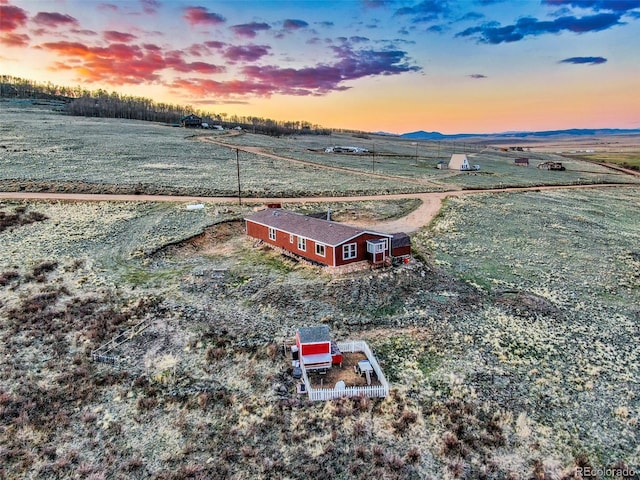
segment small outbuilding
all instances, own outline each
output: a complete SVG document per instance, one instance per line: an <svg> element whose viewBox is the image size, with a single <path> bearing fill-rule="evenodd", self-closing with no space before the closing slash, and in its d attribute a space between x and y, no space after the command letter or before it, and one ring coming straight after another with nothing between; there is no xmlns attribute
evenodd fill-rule
<svg viewBox="0 0 640 480"><path fill-rule="evenodd" d="M299 360L306 370L319 370L331 368L332 363L331 346L331 341L328 326L324 325L319 326L305 327L300 327L296 333L296 345L298 348Z"/></svg>
<svg viewBox="0 0 640 480"><path fill-rule="evenodd" d="M528 167L529 165L529 159L527 158L516 158L514 161L515 165L517 166L521 166Z"/></svg>

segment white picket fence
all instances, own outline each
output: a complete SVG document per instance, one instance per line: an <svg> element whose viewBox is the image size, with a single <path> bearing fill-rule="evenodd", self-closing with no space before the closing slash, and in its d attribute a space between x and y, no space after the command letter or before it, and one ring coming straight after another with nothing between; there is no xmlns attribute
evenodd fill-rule
<svg viewBox="0 0 640 480"><path fill-rule="evenodd" d="M389 393L389 385L374 355L365 341L350 341L346 342L336 342L338 347L342 353L347 353L364 352L372 366L380 384L375 386L356 386L337 389L333 388L322 388L320 389L312 388L303 364L301 364L301 368L304 382L309 396L309 400L318 401L329 400L346 397L386 397Z"/></svg>

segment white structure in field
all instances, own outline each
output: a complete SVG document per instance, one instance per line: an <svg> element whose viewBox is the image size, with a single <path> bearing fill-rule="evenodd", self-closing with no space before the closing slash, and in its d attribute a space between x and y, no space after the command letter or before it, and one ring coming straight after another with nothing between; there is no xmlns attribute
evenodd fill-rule
<svg viewBox="0 0 640 480"><path fill-rule="evenodd" d="M449 163L448 168L454 170L470 170L471 168L468 161L466 154L452 154Z"/></svg>
<svg viewBox="0 0 640 480"><path fill-rule="evenodd" d="M448 165L448 168L454 170L465 171L476 170L480 170L480 165L475 165L471 166L468 161L466 154L452 154L451 158Z"/></svg>

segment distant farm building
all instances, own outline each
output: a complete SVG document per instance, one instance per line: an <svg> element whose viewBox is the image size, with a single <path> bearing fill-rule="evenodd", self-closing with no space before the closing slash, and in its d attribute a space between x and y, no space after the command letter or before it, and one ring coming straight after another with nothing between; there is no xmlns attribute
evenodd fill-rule
<svg viewBox="0 0 640 480"><path fill-rule="evenodd" d="M471 166L466 155L467 154L452 154L448 166L449 169L462 171L479 170L481 166L477 165Z"/></svg>
<svg viewBox="0 0 640 480"><path fill-rule="evenodd" d="M558 171L563 171L566 169L565 168L561 162L558 162L548 161L546 162L541 163L536 167L539 169L551 170Z"/></svg>
<svg viewBox="0 0 640 480"><path fill-rule="evenodd" d="M186 115L182 117L181 118L181 125L186 128L202 128L202 118L197 116L193 114L189 114L191 115Z"/></svg>
<svg viewBox="0 0 640 480"><path fill-rule="evenodd" d="M443 160L441 160L437 162L436 167L438 169L447 169L448 167L448 163Z"/></svg>
<svg viewBox="0 0 640 480"><path fill-rule="evenodd" d="M410 238L405 234L399 233L393 235L355 227L325 219L317 218L277 208L267 208L245 218L247 235L273 247L284 254L324 266L339 267L360 262L365 266L372 264L376 266L388 264L395 260L410 256Z"/></svg>
<svg viewBox="0 0 640 480"><path fill-rule="evenodd" d="M325 153L368 153L368 150L364 148L353 146L334 146L325 148Z"/></svg>
<svg viewBox="0 0 640 480"><path fill-rule="evenodd" d="M514 165L528 167L529 165L529 159L527 158L516 158L514 162L516 164Z"/></svg>

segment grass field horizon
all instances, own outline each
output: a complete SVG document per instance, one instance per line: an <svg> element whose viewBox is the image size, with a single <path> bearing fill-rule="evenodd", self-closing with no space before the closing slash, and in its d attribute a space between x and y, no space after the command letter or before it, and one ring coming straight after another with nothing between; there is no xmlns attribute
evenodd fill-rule
<svg viewBox="0 0 640 480"><path fill-rule="evenodd" d="M640 179L601 166L543 151L525 153L532 158L530 168L515 167L513 159L525 155L521 152L503 152L498 148L468 143L414 142L399 138L369 134L298 135L278 138L248 133L231 136L217 131L176 128L157 123L117 119L76 117L64 115L49 108L5 100L0 103L0 167L0 188L6 191L50 191L84 193L113 193L212 196L233 196L238 194L238 169L242 195L248 197L286 197L364 195L439 191L456 189L611 183L640 183ZM438 161L448 159L452 153L466 151L472 164L481 164L480 172L457 172L435 168ZM325 147L344 144L368 148L367 155L324 154ZM535 169L538 163L549 160L562 161L566 168L563 173ZM236 148L257 146L266 153L284 157L280 159L241 151L236 162ZM212 144L203 140L223 141L227 146ZM327 168L341 168L339 176Z"/></svg>

